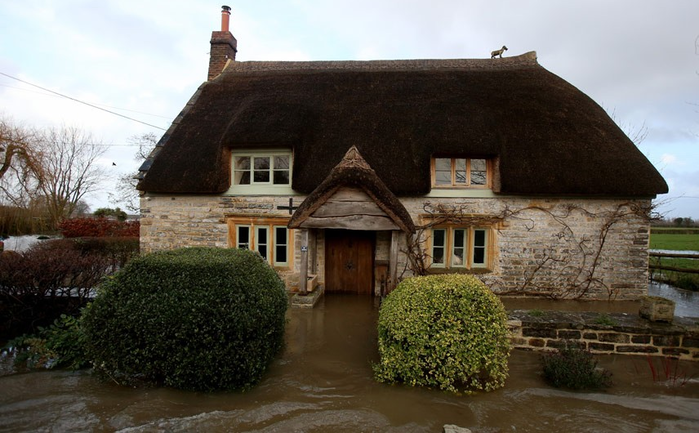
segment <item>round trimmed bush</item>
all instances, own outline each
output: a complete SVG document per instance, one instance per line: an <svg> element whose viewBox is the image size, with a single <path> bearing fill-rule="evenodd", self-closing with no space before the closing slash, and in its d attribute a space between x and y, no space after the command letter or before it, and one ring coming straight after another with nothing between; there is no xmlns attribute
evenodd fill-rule
<svg viewBox="0 0 699 433"><path fill-rule="evenodd" d="M149 254L135 259L102 285L94 302L85 309L83 318L88 354L97 372L127 383L135 380L194 390L247 389L258 381L283 344L287 298L284 284L273 269L257 254L248 250L201 248L188 248Z"/></svg>
<svg viewBox="0 0 699 433"><path fill-rule="evenodd" d="M404 280L384 301L380 309L378 323L378 338L380 361L374 367L376 380L389 383L401 382L413 386L425 386L454 392L480 390L490 391L502 387L507 376L510 345L508 331L506 326L507 316L501 301L478 279L470 275L448 274L412 278Z"/></svg>

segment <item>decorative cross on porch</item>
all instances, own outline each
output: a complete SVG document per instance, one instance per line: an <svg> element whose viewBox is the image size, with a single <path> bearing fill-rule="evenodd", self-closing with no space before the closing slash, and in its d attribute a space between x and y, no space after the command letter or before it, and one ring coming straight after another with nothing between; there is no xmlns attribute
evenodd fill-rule
<svg viewBox="0 0 699 433"><path fill-rule="evenodd" d="M294 210L298 209L298 206L293 206L293 198L289 198L289 205L287 206L277 206L277 209L282 210L287 210L289 211L289 215L292 215Z"/></svg>

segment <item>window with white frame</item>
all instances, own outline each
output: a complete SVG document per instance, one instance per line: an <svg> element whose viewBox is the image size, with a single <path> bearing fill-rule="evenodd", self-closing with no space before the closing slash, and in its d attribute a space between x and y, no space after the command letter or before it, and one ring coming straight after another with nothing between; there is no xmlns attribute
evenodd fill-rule
<svg viewBox="0 0 699 433"><path fill-rule="evenodd" d="M290 259L292 252L290 249L291 238L290 237L291 232L286 226L287 220L271 218L263 218L256 220L252 220L249 218L228 218L230 245L236 248L249 249L257 252L268 262L274 266L279 267L288 267L290 263Z"/></svg>
<svg viewBox="0 0 699 433"><path fill-rule="evenodd" d="M239 186L245 185L250 186L291 186L291 162L292 158L290 152L276 152L278 153L240 154L233 155L233 184Z"/></svg>
<svg viewBox="0 0 699 433"><path fill-rule="evenodd" d="M457 187L466 188L487 188L490 184L490 173L488 160L484 159L460 158L437 157L432 159L432 183L434 187L441 188Z"/></svg>
<svg viewBox="0 0 699 433"><path fill-rule="evenodd" d="M488 268L489 238L489 229L485 228L463 227L439 227L431 229L429 246L431 258L431 268L459 269Z"/></svg>

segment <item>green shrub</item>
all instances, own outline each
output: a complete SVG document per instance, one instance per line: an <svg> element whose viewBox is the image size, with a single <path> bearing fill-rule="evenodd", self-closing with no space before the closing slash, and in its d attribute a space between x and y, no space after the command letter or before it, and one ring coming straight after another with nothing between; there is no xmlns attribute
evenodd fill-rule
<svg viewBox="0 0 699 433"><path fill-rule="evenodd" d="M89 365L85 350L85 337L78 318L63 314L48 327L39 327L37 334L22 336L14 339L7 343L6 348L16 352L15 364L32 368L45 368L50 369L67 367L73 369L83 368Z"/></svg>
<svg viewBox="0 0 699 433"><path fill-rule="evenodd" d="M597 368L597 362L589 352L580 348L569 347L549 354L544 354L542 358L544 379L555 387L566 388L574 390L580 390L604 388L611 385L611 372Z"/></svg>
<svg viewBox="0 0 699 433"><path fill-rule="evenodd" d="M119 381L145 381L177 388L194 390L247 389L259 380L283 343L287 298L283 282L259 255L248 250L200 248L191 248L155 253L136 258L102 285L94 302L86 308L83 317L88 350L96 371Z"/></svg>
<svg viewBox="0 0 699 433"><path fill-rule="evenodd" d="M503 386L508 372L507 362L510 348L506 312L500 300L481 282L473 276L452 274L410 278L403 281L384 301L379 312L378 331L380 362L374 366L375 378L380 381L390 383L401 382L413 386L426 386L454 392L477 390L489 391Z"/></svg>

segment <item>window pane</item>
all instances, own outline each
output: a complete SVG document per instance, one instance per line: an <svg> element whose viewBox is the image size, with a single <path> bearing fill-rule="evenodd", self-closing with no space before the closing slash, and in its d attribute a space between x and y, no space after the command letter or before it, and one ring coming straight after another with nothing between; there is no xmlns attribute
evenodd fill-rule
<svg viewBox="0 0 699 433"><path fill-rule="evenodd" d="M269 231L268 227L256 227L255 249L266 261L268 258L268 235Z"/></svg>
<svg viewBox="0 0 699 433"><path fill-rule="evenodd" d="M483 264L485 263L485 249L483 248L474 248L474 256L473 261L474 265Z"/></svg>
<svg viewBox="0 0 699 433"><path fill-rule="evenodd" d="M274 173L273 184L278 185L287 185L290 183L289 180L289 171L283 171L275 170Z"/></svg>
<svg viewBox="0 0 699 433"><path fill-rule="evenodd" d="M471 185L486 185L486 159L472 159L471 162Z"/></svg>
<svg viewBox="0 0 699 433"><path fill-rule="evenodd" d="M435 185L452 185L451 166L451 158L435 158Z"/></svg>
<svg viewBox="0 0 699 433"><path fill-rule="evenodd" d="M247 226L237 226L237 243L236 248L249 249L250 235L250 228Z"/></svg>
<svg viewBox="0 0 699 433"><path fill-rule="evenodd" d="M465 234L465 230L463 229L455 229L454 232L454 246L457 247L462 247L464 246Z"/></svg>
<svg viewBox="0 0 699 433"><path fill-rule="evenodd" d="M257 230L257 237L256 242L258 245L261 244L267 244L267 235L268 229L265 227L258 227Z"/></svg>
<svg viewBox="0 0 699 433"><path fill-rule="evenodd" d="M234 183L237 185L249 185L250 183L250 172L248 171L236 171L235 174L235 178Z"/></svg>
<svg viewBox="0 0 699 433"><path fill-rule="evenodd" d="M456 267L463 267L465 263L464 258L464 256L465 248L455 247L453 251L451 266Z"/></svg>
<svg viewBox="0 0 699 433"><path fill-rule="evenodd" d="M436 171L435 174L435 184L438 185L451 185L451 171Z"/></svg>
<svg viewBox="0 0 699 433"><path fill-rule="evenodd" d="M287 255L287 247L284 245L276 245L275 250L275 263L278 264L285 264L288 262Z"/></svg>
<svg viewBox="0 0 699 433"><path fill-rule="evenodd" d="M433 256L432 258L433 264L444 264L444 248L440 247L439 248L435 247L434 249L433 247Z"/></svg>
<svg viewBox="0 0 699 433"><path fill-rule="evenodd" d="M235 160L234 170L235 172L234 180L234 184L239 185L246 185L250 184L250 157L236 157Z"/></svg>
<svg viewBox="0 0 699 433"><path fill-rule="evenodd" d="M446 230L442 229L433 229L433 245L436 246L444 247L445 245L445 235Z"/></svg>
<svg viewBox="0 0 699 433"><path fill-rule="evenodd" d="M275 156L274 159L274 169L277 170L288 170L290 166L289 161L290 157L288 156Z"/></svg>
<svg viewBox="0 0 699 433"><path fill-rule="evenodd" d="M486 243L486 231L482 229L477 229L475 230L474 231L474 246L485 247Z"/></svg>
<svg viewBox="0 0 699 433"><path fill-rule="evenodd" d="M274 264L286 264L288 261L288 231L286 227L275 227L275 239L274 237L275 245L275 251Z"/></svg>
<svg viewBox="0 0 699 433"><path fill-rule="evenodd" d="M482 172L486 171L486 160L484 159L472 159L471 162L471 170L474 171L482 171Z"/></svg>
<svg viewBox="0 0 699 433"><path fill-rule="evenodd" d="M451 261L451 266L458 267L463 267L465 264L465 260L466 242L465 244L466 236L466 229L453 229L453 249Z"/></svg>
<svg viewBox="0 0 699 433"><path fill-rule="evenodd" d="M268 171L254 171L254 182L257 183L269 183L270 177L270 172Z"/></svg>
<svg viewBox="0 0 699 433"><path fill-rule="evenodd" d="M432 234L432 263L436 265L443 265L444 263L445 250L446 238L446 229L433 229Z"/></svg>
<svg viewBox="0 0 699 433"><path fill-rule="evenodd" d="M270 168L270 157L254 157L254 169L257 170L269 170Z"/></svg>
<svg viewBox="0 0 699 433"><path fill-rule="evenodd" d="M287 243L287 228L283 227L275 227L275 243L278 245L286 245Z"/></svg>
<svg viewBox="0 0 699 433"><path fill-rule="evenodd" d="M478 229L474 231L474 237L473 260L473 265L476 266L481 265L485 265L486 261L486 251L487 235L486 230Z"/></svg>
<svg viewBox="0 0 699 433"><path fill-rule="evenodd" d="M435 158L435 166L436 170L440 171L444 170L449 171L451 171L451 158Z"/></svg>
<svg viewBox="0 0 699 433"><path fill-rule="evenodd" d="M486 173L484 172L472 172L471 175L471 184L474 185L486 185Z"/></svg>
<svg viewBox="0 0 699 433"><path fill-rule="evenodd" d="M290 157L286 155L278 155L273 157L274 166L273 179L273 184L278 185L289 185L289 175Z"/></svg>
<svg viewBox="0 0 699 433"><path fill-rule="evenodd" d="M250 157L244 156L240 156L242 157L236 157L235 160L235 169L238 170L249 170L250 168Z"/></svg>
<svg viewBox="0 0 699 433"><path fill-rule="evenodd" d="M270 183L270 157L253 157L253 183Z"/></svg>

